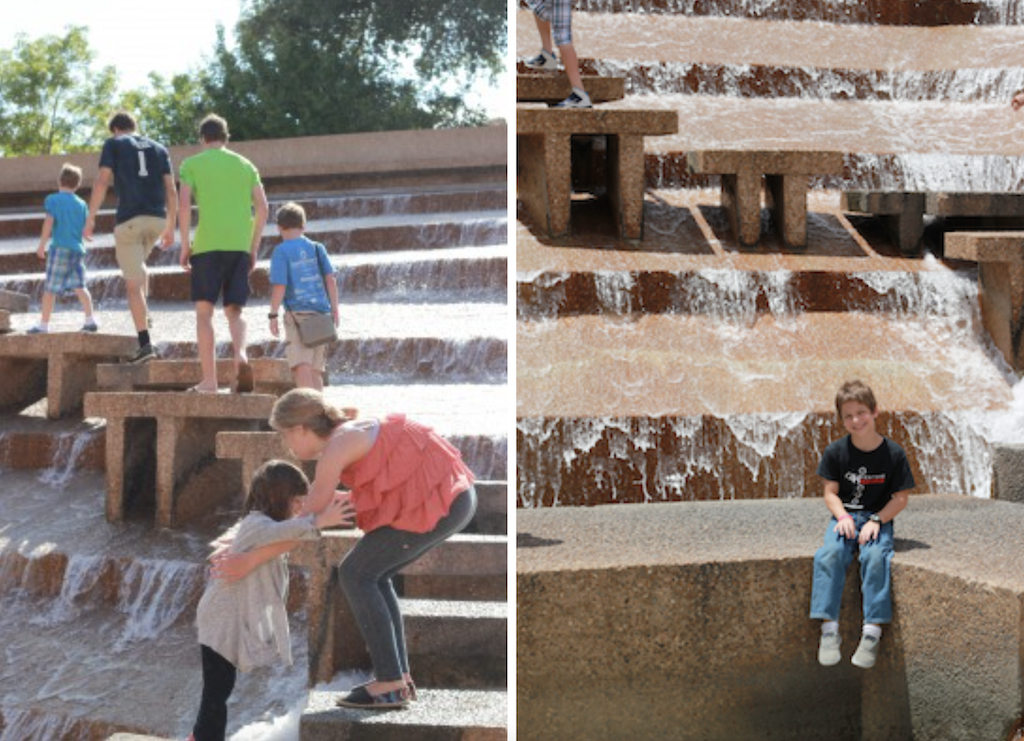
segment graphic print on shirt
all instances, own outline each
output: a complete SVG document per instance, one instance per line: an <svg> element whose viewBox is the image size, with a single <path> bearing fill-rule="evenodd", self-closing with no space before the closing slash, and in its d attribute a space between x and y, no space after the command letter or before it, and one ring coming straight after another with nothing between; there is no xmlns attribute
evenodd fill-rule
<svg viewBox="0 0 1024 741"><path fill-rule="evenodd" d="M867 486L872 485L881 485L885 483L885 474L867 474L867 467L861 466L855 471L848 471L845 475L846 480L852 483L854 487L854 494L853 498L846 506L847 509L863 509L864 505L860 502Z"/></svg>

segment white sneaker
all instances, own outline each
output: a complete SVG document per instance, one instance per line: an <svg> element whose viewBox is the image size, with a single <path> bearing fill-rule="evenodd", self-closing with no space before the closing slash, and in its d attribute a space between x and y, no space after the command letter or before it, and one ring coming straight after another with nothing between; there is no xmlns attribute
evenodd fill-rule
<svg viewBox="0 0 1024 741"><path fill-rule="evenodd" d="M565 99L552 107L565 109L570 108L577 108L588 109L592 107L591 100L589 94L584 91L574 87L571 94Z"/></svg>
<svg viewBox="0 0 1024 741"><path fill-rule="evenodd" d="M840 647L841 639L837 632L822 633L819 645L818 659L820 664L824 666L832 666L840 662L841 656Z"/></svg>
<svg viewBox="0 0 1024 741"><path fill-rule="evenodd" d="M35 325L26 330L26 334L32 335L39 334L43 334L48 333L48 328L40 325Z"/></svg>
<svg viewBox="0 0 1024 741"><path fill-rule="evenodd" d="M543 71L558 70L558 60L552 52L542 49L539 54L531 58L524 60L524 65L530 69Z"/></svg>
<svg viewBox="0 0 1024 741"><path fill-rule="evenodd" d="M875 665L878 654L880 641L877 637L866 635L862 635L860 643L851 661L853 665L865 669L870 669Z"/></svg>

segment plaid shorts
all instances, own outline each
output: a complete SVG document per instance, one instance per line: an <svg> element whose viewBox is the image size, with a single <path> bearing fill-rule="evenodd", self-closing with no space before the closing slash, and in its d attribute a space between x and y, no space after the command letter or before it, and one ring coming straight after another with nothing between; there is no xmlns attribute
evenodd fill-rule
<svg viewBox="0 0 1024 741"><path fill-rule="evenodd" d="M84 252L51 245L48 254L44 291L59 295L72 290L84 288L85 284Z"/></svg>
<svg viewBox="0 0 1024 741"><path fill-rule="evenodd" d="M542 20L551 23L553 42L555 46L562 46L572 43L571 23L572 5L572 0L528 0L528 4L533 13Z"/></svg>

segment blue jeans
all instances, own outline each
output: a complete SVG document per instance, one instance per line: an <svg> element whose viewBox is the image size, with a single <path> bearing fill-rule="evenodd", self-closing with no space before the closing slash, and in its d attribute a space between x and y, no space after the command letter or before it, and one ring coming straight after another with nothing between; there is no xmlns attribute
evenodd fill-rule
<svg viewBox="0 0 1024 741"><path fill-rule="evenodd" d="M409 668L402 614L392 580L404 568L466 526L476 510L476 490L471 487L453 499L449 513L438 522L434 529L426 533L415 533L384 526L364 535L339 565L339 581L370 654L376 681L399 681Z"/></svg>
<svg viewBox="0 0 1024 741"><path fill-rule="evenodd" d="M835 531L836 519L832 518L826 531L822 547L815 553L810 618L835 621L839 619L841 601L847 570L858 548L859 552L864 623L881 624L891 623L892 618L890 565L893 555L893 522L883 524L876 539L860 547L856 537L848 540ZM871 513L863 510L852 514L858 536Z"/></svg>

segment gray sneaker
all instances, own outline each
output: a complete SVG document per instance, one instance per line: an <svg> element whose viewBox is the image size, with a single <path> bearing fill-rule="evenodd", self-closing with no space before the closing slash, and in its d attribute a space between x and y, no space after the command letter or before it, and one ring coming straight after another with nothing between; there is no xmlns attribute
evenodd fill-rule
<svg viewBox="0 0 1024 741"><path fill-rule="evenodd" d="M552 52L542 49L539 54L531 58L524 60L524 65L529 69L545 71L558 70L558 61Z"/></svg>
<svg viewBox="0 0 1024 741"><path fill-rule="evenodd" d="M818 656L819 663L824 666L832 666L838 664L841 659L841 654L840 649L841 639L837 632L823 633L820 640Z"/></svg>
<svg viewBox="0 0 1024 741"><path fill-rule="evenodd" d="M874 636L862 635L860 643L852 659L852 665L865 669L869 669L874 666L878 655L880 640Z"/></svg>

